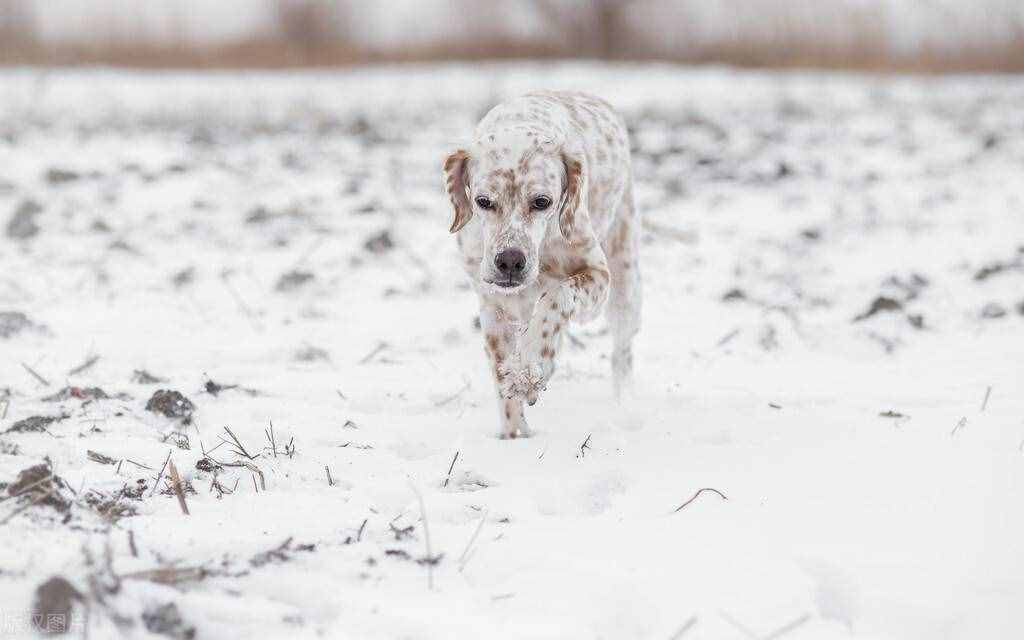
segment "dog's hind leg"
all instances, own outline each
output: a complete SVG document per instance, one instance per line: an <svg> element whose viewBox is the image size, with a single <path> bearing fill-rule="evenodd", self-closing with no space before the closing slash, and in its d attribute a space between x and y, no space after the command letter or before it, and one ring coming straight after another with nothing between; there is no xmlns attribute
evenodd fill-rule
<svg viewBox="0 0 1024 640"><path fill-rule="evenodd" d="M618 399L632 380L633 363L632 342L640 327L642 300L641 274L639 268L639 247L641 228L641 220L635 209L631 188L627 187L617 218L604 243L611 279L610 293L606 311L607 319L613 342L613 348L611 360L614 390Z"/></svg>

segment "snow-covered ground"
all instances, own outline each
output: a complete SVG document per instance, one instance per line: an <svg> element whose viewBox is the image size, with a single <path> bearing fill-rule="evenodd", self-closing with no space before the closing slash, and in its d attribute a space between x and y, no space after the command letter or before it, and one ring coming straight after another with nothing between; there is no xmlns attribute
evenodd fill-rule
<svg viewBox="0 0 1024 640"><path fill-rule="evenodd" d="M75 634L104 639L115 635L195 637L813 639L1014 639L1024 633L1024 81L1018 78L895 78L548 64L422 67L299 74L138 74L110 71L3 71L0 75L0 478L0 636L33 635L27 619L37 596L51 614L71 602ZM638 339L636 393L630 404L613 404L602 324L577 328L553 384L529 415L537 436L511 442L496 439L496 413L472 296L457 263L439 162L495 101L538 86L596 91L622 109L632 126L638 203L646 215L644 326ZM145 409L158 389L178 390L195 405L190 421ZM167 454L190 487L185 516L161 472ZM141 383L138 369L164 381Z"/></svg>

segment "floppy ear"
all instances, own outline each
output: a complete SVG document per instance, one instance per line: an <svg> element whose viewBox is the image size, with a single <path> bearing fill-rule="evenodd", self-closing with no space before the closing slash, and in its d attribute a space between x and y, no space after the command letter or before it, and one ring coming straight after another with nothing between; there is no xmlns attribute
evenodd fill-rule
<svg viewBox="0 0 1024 640"><path fill-rule="evenodd" d="M576 157L563 151L562 156L566 177L566 184L562 199L561 209L559 213L559 226L562 237L568 242L572 243L576 228L577 216L580 211L587 192L587 183L582 161Z"/></svg>
<svg viewBox="0 0 1024 640"><path fill-rule="evenodd" d="M450 233L455 233L468 223L473 215L468 193L467 171L468 153L461 149L454 152L446 158L444 165L444 172L447 192L454 210L455 216L450 229Z"/></svg>

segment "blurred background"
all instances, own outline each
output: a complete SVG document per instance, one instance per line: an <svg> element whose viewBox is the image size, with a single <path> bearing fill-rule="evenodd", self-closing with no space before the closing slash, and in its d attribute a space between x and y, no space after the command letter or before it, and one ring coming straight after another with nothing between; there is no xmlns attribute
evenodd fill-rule
<svg viewBox="0 0 1024 640"><path fill-rule="evenodd" d="M1024 1L1008 0L508 0L499 3L470 0L391 0L386 2L289 0L163 0L155 3L132 0L0 0L0 63L54 65L103 64L142 67L288 67L345 65L381 61L523 58L585 58L734 64L743 66L847 68L876 71L1024 71Z"/></svg>

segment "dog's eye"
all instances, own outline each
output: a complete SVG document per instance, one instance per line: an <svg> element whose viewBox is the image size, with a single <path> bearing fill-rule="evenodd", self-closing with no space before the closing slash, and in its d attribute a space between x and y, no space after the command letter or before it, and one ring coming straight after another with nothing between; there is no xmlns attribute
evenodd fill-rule
<svg viewBox="0 0 1024 640"><path fill-rule="evenodd" d="M493 201L488 198L484 196L478 196L475 200L476 204L482 209L487 210L491 210L495 207Z"/></svg>
<svg viewBox="0 0 1024 640"><path fill-rule="evenodd" d="M531 205L534 210L545 210L550 207L551 203L551 199L546 196L539 196L532 201Z"/></svg>

